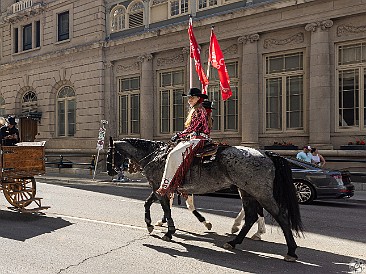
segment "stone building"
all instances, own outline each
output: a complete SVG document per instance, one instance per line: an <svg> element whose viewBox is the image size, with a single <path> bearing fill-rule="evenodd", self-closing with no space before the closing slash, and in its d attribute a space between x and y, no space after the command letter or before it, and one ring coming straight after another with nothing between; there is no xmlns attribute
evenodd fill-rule
<svg viewBox="0 0 366 274"><path fill-rule="evenodd" d="M221 101L217 73L212 68L208 94L215 104L213 138L231 143L258 147L284 141L298 145L309 144L325 149L335 149L366 135L366 0L143 0L114 1L110 0L79 0L75 1L57 0L1 0L0 81L0 115L17 115L23 140L47 140L48 151L94 151L101 119L108 120L107 134L119 139L127 136L167 141L174 132L182 130L187 109L181 94L189 89L189 43L187 31L189 14L193 16L194 33L201 47L202 62L207 66L209 38L212 25L224 53L234 95L226 102ZM195 87L200 85L195 75Z"/></svg>

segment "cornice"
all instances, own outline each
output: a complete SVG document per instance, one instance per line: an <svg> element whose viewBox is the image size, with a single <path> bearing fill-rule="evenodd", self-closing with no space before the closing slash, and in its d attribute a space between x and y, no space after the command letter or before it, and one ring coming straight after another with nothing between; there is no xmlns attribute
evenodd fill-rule
<svg viewBox="0 0 366 274"><path fill-rule="evenodd" d="M93 42L95 43L86 44L69 48L67 49L59 50L44 54L22 59L17 61L0 64L0 71L7 69L9 69L36 63L54 59L59 58L66 55L81 53L87 51L97 49L99 49L105 46L105 42Z"/></svg>

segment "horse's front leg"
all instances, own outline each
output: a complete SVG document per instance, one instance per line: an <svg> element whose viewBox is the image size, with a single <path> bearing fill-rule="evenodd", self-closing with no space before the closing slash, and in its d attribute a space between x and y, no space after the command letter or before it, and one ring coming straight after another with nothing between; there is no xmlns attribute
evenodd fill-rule
<svg viewBox="0 0 366 274"><path fill-rule="evenodd" d="M145 211L145 222L147 226L148 232L150 233L153 231L154 227L155 226L151 225L151 217L150 210L152 203L158 200L158 199L155 193L153 191L146 200L144 205Z"/></svg>
<svg viewBox="0 0 366 274"><path fill-rule="evenodd" d="M194 201L193 194L190 195L189 194L186 200L186 205L187 207L199 221L200 222L209 230L213 229L212 228L212 224L208 221L206 221L205 217L200 214L196 209L194 203Z"/></svg>
<svg viewBox="0 0 366 274"><path fill-rule="evenodd" d="M160 198L160 203L164 212L164 215L167 221L168 226L168 230L166 234L162 237L163 240L170 241L172 238L172 236L175 232L176 231L173 219L172 220L171 214L170 199L165 195Z"/></svg>

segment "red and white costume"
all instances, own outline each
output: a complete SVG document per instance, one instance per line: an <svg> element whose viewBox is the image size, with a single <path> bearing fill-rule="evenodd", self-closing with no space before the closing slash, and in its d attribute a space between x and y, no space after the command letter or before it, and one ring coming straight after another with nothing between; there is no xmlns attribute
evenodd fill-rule
<svg viewBox="0 0 366 274"><path fill-rule="evenodd" d="M206 110L199 104L192 108L189 114L191 117L190 123L185 130L177 134L181 138L185 138L189 137L189 141L181 141L168 155L162 180L161 185L157 192L162 195L173 192L180 185L187 168L183 166L186 164L189 165L196 151L199 147L203 147L205 140L209 139L210 130L208 126Z"/></svg>

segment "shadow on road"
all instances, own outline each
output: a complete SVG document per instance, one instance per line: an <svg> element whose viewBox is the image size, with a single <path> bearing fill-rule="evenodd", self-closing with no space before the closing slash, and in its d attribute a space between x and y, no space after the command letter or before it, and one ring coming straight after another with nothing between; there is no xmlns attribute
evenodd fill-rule
<svg viewBox="0 0 366 274"><path fill-rule="evenodd" d="M202 262L227 268L251 273L313 273L349 273L349 263L354 258L308 248L298 248L297 253L299 260L294 263L284 262L283 257L287 251L287 246L283 244L274 243L262 241L254 241L246 238L241 245L237 245L237 249L231 250L216 250L196 245L192 245L184 242L188 240L205 241L212 243L217 243L220 248L229 238L225 236L214 233L199 234L189 233L192 235L182 234L178 232L174 236L180 240L173 241L185 248L185 252L177 249L159 245L145 244L142 245L158 252L167 254L173 257L182 257L193 258ZM200 270L193 270L193 272L205 272L203 268ZM259 269L266 269L261 272Z"/></svg>
<svg viewBox="0 0 366 274"><path fill-rule="evenodd" d="M25 241L26 240L46 233L50 233L54 231L68 226L72 224L68 221L64 220L61 218L57 218L32 214L26 214L17 212L7 211L0 210L0 218L1 222L0 231L0 237L5 238L21 241Z"/></svg>

